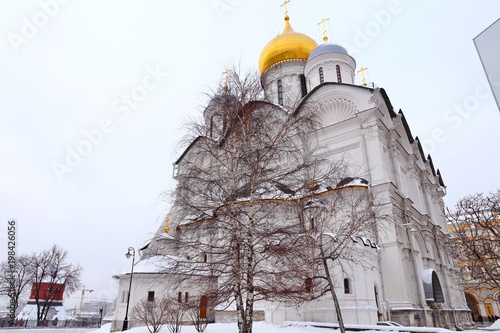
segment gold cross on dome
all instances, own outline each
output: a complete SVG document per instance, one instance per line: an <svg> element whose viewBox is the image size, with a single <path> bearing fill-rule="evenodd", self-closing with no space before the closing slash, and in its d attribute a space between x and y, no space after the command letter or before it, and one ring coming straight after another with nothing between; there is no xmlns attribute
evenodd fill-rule
<svg viewBox="0 0 500 333"><path fill-rule="evenodd" d="M365 72L368 68L363 67L361 68L357 71L357 73L361 73L362 75L362 84L365 86L367 86L366 79L364 74L364 70Z"/></svg>
<svg viewBox="0 0 500 333"><path fill-rule="evenodd" d="M322 24L323 30L323 40L325 43L328 42L328 37L326 33L327 32L326 29L325 24L328 20L329 22L329 18L323 18L319 23L318 21L318 25Z"/></svg>
<svg viewBox="0 0 500 333"><path fill-rule="evenodd" d="M281 3L281 7L284 7L285 11L285 15L289 15L288 14L287 4L291 1L290 0L285 0L283 3L282 5Z"/></svg>

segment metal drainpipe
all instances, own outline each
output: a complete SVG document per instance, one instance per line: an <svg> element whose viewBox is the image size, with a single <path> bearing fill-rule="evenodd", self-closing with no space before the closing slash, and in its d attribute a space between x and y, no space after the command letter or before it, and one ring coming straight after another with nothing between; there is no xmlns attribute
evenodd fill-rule
<svg viewBox="0 0 500 333"><path fill-rule="evenodd" d="M429 325L428 324L428 316L426 308L426 304L425 297L422 284L420 280L421 280L421 275L419 272L414 249L413 239L410 233L409 227L414 225L408 220L406 213L406 198L404 201L404 215L405 227L410 247L411 255L413 263L415 277L419 296L421 305L424 312L425 326Z"/></svg>

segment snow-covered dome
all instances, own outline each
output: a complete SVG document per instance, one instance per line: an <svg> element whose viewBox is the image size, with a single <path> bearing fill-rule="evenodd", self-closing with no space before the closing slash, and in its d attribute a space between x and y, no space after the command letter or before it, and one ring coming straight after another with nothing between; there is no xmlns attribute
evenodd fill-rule
<svg viewBox="0 0 500 333"><path fill-rule="evenodd" d="M320 45L314 49L311 53L308 58L308 61L319 55L330 53L342 53L348 55L348 53L346 49L340 45L336 44L329 43L325 43Z"/></svg>

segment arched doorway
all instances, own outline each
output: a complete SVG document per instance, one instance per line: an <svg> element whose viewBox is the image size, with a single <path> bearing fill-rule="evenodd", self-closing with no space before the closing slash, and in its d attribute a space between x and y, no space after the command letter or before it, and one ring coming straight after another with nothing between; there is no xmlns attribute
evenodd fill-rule
<svg viewBox="0 0 500 333"><path fill-rule="evenodd" d="M200 312L200 319L206 319L207 317L207 309L208 301L206 296L202 296L200 300L200 306L199 304Z"/></svg>
<svg viewBox="0 0 500 333"><path fill-rule="evenodd" d="M439 278L434 269L428 269L423 271L422 278L423 276L424 291L426 300L436 303L445 303L444 297Z"/></svg>
<svg viewBox="0 0 500 333"><path fill-rule="evenodd" d="M477 321L479 317L478 303L476 298L471 294L466 292L465 295L467 304L472 313L472 317L473 321Z"/></svg>

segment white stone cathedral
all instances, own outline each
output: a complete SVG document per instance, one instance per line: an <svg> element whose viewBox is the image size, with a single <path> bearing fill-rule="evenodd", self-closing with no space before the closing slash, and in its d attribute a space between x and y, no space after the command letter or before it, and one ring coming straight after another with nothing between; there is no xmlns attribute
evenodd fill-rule
<svg viewBox="0 0 500 333"><path fill-rule="evenodd" d="M352 272L353 279L348 291L342 285L337 292L346 324L376 324L380 321L392 321L409 326L436 326L454 329L471 322L470 312L466 304L464 294L455 278L456 265L443 245L449 237L444 212L445 186L439 170L435 169L431 157L424 154L421 143L413 136L402 112L395 112L384 89L355 84L356 62L341 45L328 43L326 36L320 46L311 38L292 29L289 18L286 14L283 32L265 46L258 61L265 101L286 109L315 105L322 125L320 141L327 144L331 156L349 156L350 163L356 167L360 176L368 182L374 195L378 197L391 215L391 225L379 241L373 265L377 268L368 272L362 269ZM169 216L170 231L162 225L154 237L141 251L141 258L134 268L130 299L130 309L142 299L167 295L178 297L179 301L188 297L200 297L200 310L207 306L201 295L189 294L192 284L206 283L204 276L195 276L170 289L168 280L182 273L154 263L162 260L153 255L175 237L176 216L174 206ZM284 321L336 322L333 302L326 297L297 307L285 307L267 303L260 306L266 322L280 324ZM119 291L114 328L118 330L125 315L130 274L119 275ZM173 165L178 168L191 145ZM213 320L225 320L224 311L220 311ZM181 257L181 253L169 253L169 255Z"/></svg>

